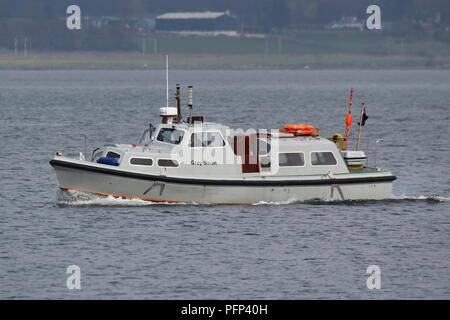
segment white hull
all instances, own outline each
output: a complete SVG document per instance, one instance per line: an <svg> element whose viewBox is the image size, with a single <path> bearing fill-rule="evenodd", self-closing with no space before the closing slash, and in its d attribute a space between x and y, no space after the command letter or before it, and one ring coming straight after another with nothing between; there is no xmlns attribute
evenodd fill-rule
<svg viewBox="0 0 450 320"><path fill-rule="evenodd" d="M104 168L98 165L80 164L80 160L72 162L51 162L55 169L62 190L75 190L97 194L140 199L151 201L178 203L231 204L249 204L263 202L287 202L313 200L377 200L390 198L392 193L392 182L395 178L390 173L382 172L369 175L355 174L330 178L325 176L306 177L302 180L286 180L284 186L282 181L243 180L239 181L215 180L201 181L197 183L191 179L174 179L163 176L158 177L141 175L134 177L132 173L128 177L126 172L120 170Z"/></svg>

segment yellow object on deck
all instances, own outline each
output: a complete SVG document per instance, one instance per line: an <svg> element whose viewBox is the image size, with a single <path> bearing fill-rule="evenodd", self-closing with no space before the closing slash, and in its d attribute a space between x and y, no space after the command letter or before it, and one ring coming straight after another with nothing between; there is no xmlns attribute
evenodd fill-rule
<svg viewBox="0 0 450 320"><path fill-rule="evenodd" d="M345 139L341 134L337 133L336 133L329 136L328 139L329 140L337 144L338 149L341 151L344 149L344 143Z"/></svg>

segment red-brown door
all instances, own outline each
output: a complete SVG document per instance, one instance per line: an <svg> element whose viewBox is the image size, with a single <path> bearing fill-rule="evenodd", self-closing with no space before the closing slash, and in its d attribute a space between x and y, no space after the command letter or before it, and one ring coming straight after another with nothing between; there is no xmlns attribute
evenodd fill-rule
<svg viewBox="0 0 450 320"><path fill-rule="evenodd" d="M259 167L259 160L257 146L257 139L255 134L250 136L234 136L234 151L236 155L240 156L243 162L242 165L242 172L245 173L260 172Z"/></svg>

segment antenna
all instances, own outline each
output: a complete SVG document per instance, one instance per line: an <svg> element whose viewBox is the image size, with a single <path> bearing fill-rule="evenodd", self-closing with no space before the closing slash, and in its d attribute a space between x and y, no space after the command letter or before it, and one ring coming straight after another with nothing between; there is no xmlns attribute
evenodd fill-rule
<svg viewBox="0 0 450 320"><path fill-rule="evenodd" d="M168 76L168 55L166 55L166 106L169 107L169 92L168 81L169 83Z"/></svg>
<svg viewBox="0 0 450 320"><path fill-rule="evenodd" d="M192 116L193 98L193 86L191 85L189 86L188 87L188 106L190 110L189 111L189 124L191 124L191 126L193 122L192 120Z"/></svg>

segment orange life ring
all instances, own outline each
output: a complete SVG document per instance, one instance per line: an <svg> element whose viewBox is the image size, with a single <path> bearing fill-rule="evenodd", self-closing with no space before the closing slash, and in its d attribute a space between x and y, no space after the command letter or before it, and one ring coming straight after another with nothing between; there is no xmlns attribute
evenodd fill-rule
<svg viewBox="0 0 450 320"><path fill-rule="evenodd" d="M284 126L284 131L287 133L300 134L304 135L308 135L312 134L314 127L311 125L293 124L289 124Z"/></svg>
<svg viewBox="0 0 450 320"><path fill-rule="evenodd" d="M284 128L287 130L311 130L313 129L313 125L309 125L295 124L289 124L284 126Z"/></svg>

